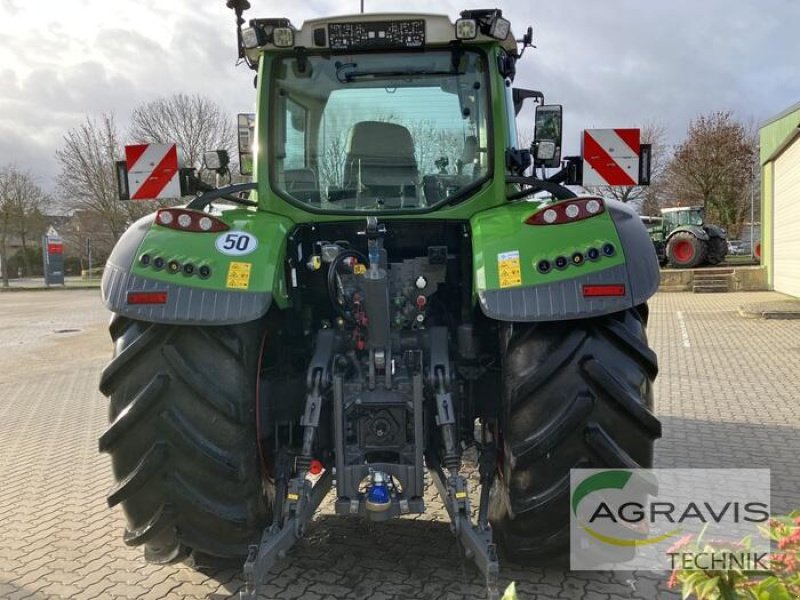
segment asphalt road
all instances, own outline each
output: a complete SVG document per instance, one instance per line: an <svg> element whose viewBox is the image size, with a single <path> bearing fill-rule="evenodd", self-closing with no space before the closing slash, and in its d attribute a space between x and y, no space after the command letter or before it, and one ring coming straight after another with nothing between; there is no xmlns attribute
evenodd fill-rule
<svg viewBox="0 0 800 600"><path fill-rule="evenodd" d="M123 515L107 507L104 497L112 482L108 457L97 453L97 438L106 426L106 400L96 391L99 374L112 349L105 330L109 315L100 304L96 289L0 293L0 598L11 600L57 598L221 599L235 597L241 584L238 566L196 570L186 565L157 566L146 564L139 551L122 544ZM651 304L650 340L659 355L661 370L656 389L657 411L664 424L664 437L657 445L656 467L772 467L774 512L800 507L800 448L798 399L800 387L800 321L768 321L739 318L735 311L739 304L780 299L779 295L767 293L698 295L680 293L658 295ZM460 560L443 508L429 489L427 514L378 524L333 516L330 500L325 503L307 536L273 572L272 584L265 590L269 598L316 600L364 599L381 600L483 598L484 590L480 576L470 564ZM570 572L554 569L503 566L502 582L517 581L520 598L601 600L671 598L661 573Z"/></svg>

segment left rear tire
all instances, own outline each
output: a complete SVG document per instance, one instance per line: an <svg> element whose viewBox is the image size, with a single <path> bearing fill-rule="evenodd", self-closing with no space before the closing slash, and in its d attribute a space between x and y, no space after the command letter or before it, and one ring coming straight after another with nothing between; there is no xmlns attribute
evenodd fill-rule
<svg viewBox="0 0 800 600"><path fill-rule="evenodd" d="M100 450L110 454L116 484L107 497L109 506L121 505L128 523L122 538L128 546L142 546L148 562L167 563L193 557L241 558L247 554L248 546L257 541L271 514L265 499L270 485L263 477L257 445L255 405L263 327L258 323L229 326L176 326L143 322L115 315L109 328L115 345L113 358L101 374L100 390L110 398L109 426L99 439Z"/></svg>

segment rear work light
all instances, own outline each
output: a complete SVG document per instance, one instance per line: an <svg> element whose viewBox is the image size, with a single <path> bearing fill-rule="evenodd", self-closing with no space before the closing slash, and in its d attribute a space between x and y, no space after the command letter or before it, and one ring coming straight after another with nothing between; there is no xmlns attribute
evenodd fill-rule
<svg viewBox="0 0 800 600"><path fill-rule="evenodd" d="M593 285L582 285L583 297L621 297L626 295L626 288L624 284L597 284Z"/></svg>
<svg viewBox="0 0 800 600"><path fill-rule="evenodd" d="M130 291L127 295L127 303L134 305L143 305L166 304L167 302L168 295L166 291L153 291L149 292L139 291Z"/></svg>
<svg viewBox="0 0 800 600"><path fill-rule="evenodd" d="M540 209L528 218L525 222L530 225L556 225L578 221L602 214L605 210L605 206L603 200L599 198L590 197L588 198L578 198L548 205Z"/></svg>
<svg viewBox="0 0 800 600"><path fill-rule="evenodd" d="M173 229L181 231L199 232L203 233L208 232L219 232L229 230L229 226L218 218L209 215L201 211L179 208L168 208L157 211L155 220L156 224Z"/></svg>
<svg viewBox="0 0 800 600"><path fill-rule="evenodd" d="M462 18L455 21L456 38L460 40L464 39L469 40L476 38L478 31L477 21L474 19Z"/></svg>

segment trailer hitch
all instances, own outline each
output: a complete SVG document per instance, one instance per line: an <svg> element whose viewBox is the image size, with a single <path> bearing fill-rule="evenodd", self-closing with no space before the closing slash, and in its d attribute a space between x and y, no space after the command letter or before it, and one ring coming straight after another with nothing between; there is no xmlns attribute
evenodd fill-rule
<svg viewBox="0 0 800 600"><path fill-rule="evenodd" d="M243 568L245 583L244 589L240 593L240 600L257 600L260 587L269 571L278 559L283 558L291 547L304 535L306 526L331 488L333 479L332 470L327 470L315 484L307 476L312 459L312 453L319 426L323 393L329 379L328 370L336 337L332 331L319 332L316 349L307 376L308 391L301 424L304 428L302 448L293 465L285 452L279 453L275 471L276 491L273 507L273 524L264 531L258 545L251 545Z"/></svg>
<svg viewBox="0 0 800 600"><path fill-rule="evenodd" d="M451 529L461 545L467 559L471 559L485 577L488 600L498 600L500 596L498 584L499 566L496 549L489 524L480 520L475 526L472 522L469 497L466 479L462 475L451 476L446 479L440 469L435 468L430 470L434 483L451 519ZM488 513L484 504L488 504L488 493L482 494L479 515Z"/></svg>
<svg viewBox="0 0 800 600"><path fill-rule="evenodd" d="M240 593L240 600L258 600L260 587L269 571L278 560L285 557L289 549L303 536L305 528L331 487L332 475L328 470L314 485L308 479L300 483L296 477L289 482L282 516L275 515L275 523L263 532L259 545L251 545L243 568L245 583L244 589Z"/></svg>
<svg viewBox="0 0 800 600"><path fill-rule="evenodd" d="M321 390L322 372L317 370L311 375L312 381L307 398L305 412L302 422L305 428L302 452L295 459L293 468L285 453L279 456L276 477L276 494L273 506L273 524L265 530L258 545L251 545L243 568L245 587L240 593L240 600L258 600L259 588L269 571L278 559L284 558L289 549L304 535L307 524L332 486L332 471L327 470L314 485L307 477L311 460L311 452L319 423L320 407L322 399ZM292 478L287 477L292 472L296 473Z"/></svg>

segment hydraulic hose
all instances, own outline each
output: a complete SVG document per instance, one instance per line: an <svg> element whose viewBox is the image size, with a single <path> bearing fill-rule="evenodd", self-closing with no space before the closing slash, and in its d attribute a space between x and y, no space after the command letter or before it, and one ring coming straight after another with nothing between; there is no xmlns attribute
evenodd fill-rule
<svg viewBox="0 0 800 600"><path fill-rule="evenodd" d="M367 265L367 257L362 253L355 250L343 250L333 259L329 265L327 283L329 298L337 312L344 318L352 322L353 318L346 309L346 305L348 301L348 297L343 297L343 303L338 302L337 285L337 269L344 260L348 258L355 258L363 264Z"/></svg>

